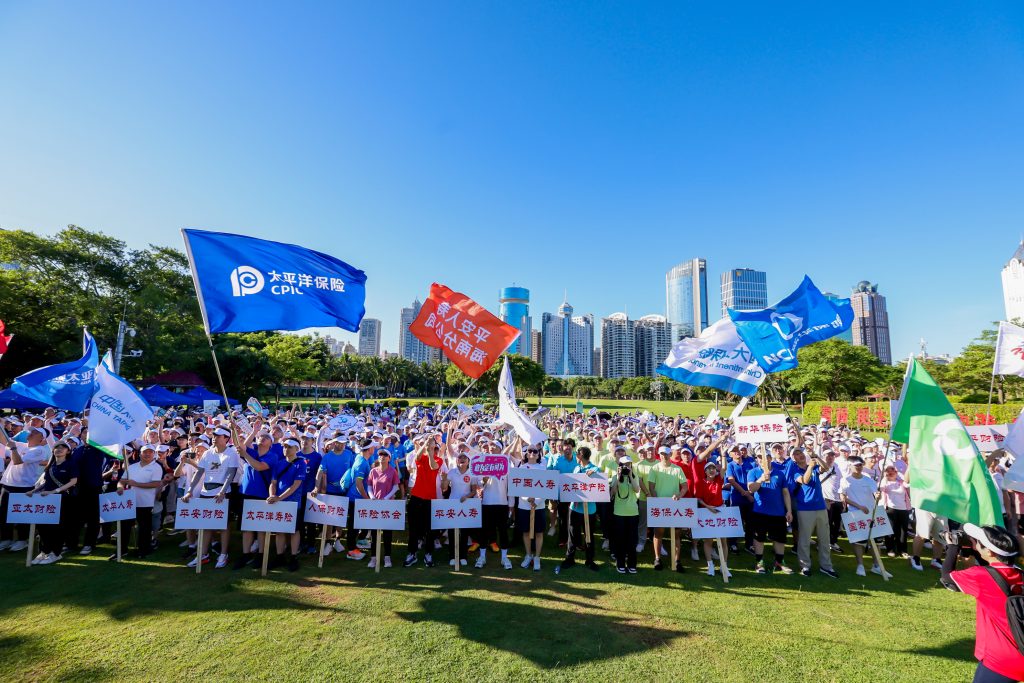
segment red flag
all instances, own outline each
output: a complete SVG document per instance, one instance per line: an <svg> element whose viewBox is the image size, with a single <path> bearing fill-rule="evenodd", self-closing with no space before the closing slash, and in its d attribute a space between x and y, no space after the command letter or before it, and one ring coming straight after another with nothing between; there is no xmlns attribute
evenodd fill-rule
<svg viewBox="0 0 1024 683"><path fill-rule="evenodd" d="M428 297L415 321L410 326L410 330L420 341L429 346L441 349L447 358L468 376L477 379L492 366L503 352L516 340L520 333L518 329L505 323L464 294L456 292L441 284L433 283Z"/></svg>
<svg viewBox="0 0 1024 683"><path fill-rule="evenodd" d="M5 326L2 320L0 320L0 356L2 356L7 350L9 342L13 339L13 335L5 335Z"/></svg>

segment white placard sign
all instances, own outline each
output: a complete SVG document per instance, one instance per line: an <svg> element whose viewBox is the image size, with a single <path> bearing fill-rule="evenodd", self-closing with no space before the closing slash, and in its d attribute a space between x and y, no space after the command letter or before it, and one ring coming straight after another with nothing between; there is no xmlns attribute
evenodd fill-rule
<svg viewBox="0 0 1024 683"><path fill-rule="evenodd" d="M134 520L136 516L136 498L134 489L126 489L122 496L115 492L108 493L99 495L99 518L101 523L107 523L126 520Z"/></svg>
<svg viewBox="0 0 1024 683"><path fill-rule="evenodd" d="M984 453L988 453L1002 447L1008 433L1009 425L1006 424L992 425L966 426L967 432L980 451Z"/></svg>
<svg viewBox="0 0 1024 683"><path fill-rule="evenodd" d="M59 524L62 500L62 494L52 494L44 497L37 493L32 496L22 493L8 493L7 524L31 524L44 525Z"/></svg>
<svg viewBox="0 0 1024 683"><path fill-rule="evenodd" d="M705 508L698 508L696 522L692 528L692 538L698 539L705 538L721 538L744 537L744 531L739 507L718 506L718 512L715 513Z"/></svg>
<svg viewBox="0 0 1024 683"><path fill-rule="evenodd" d="M559 496L559 475L558 471L527 468L523 467L510 468L507 478L508 495L514 497L530 497L548 500L557 500Z"/></svg>
<svg viewBox="0 0 1024 683"><path fill-rule="evenodd" d="M464 502L450 499L436 499L431 501L431 529L479 528L482 524L482 500L473 496Z"/></svg>
<svg viewBox="0 0 1024 683"><path fill-rule="evenodd" d="M841 515L843 527L851 543L864 542L868 537L868 529L870 525L870 515L859 510L853 509ZM875 521L871 531L871 538L875 539L890 535L894 532L884 508L879 506L875 511Z"/></svg>
<svg viewBox="0 0 1024 683"><path fill-rule="evenodd" d="M194 496L186 503L180 497L176 503L177 508L174 516L175 520L175 529L190 529L223 530L227 528L228 518L228 502L226 497L221 503L217 503L214 497L206 498Z"/></svg>
<svg viewBox="0 0 1024 683"><path fill-rule="evenodd" d="M735 440L739 443L755 443L784 442L788 440L788 428L785 415L742 416L737 417L734 422L733 433Z"/></svg>
<svg viewBox="0 0 1024 683"><path fill-rule="evenodd" d="M406 508L406 500L384 500L356 499L355 504L355 514L354 525L356 529L404 530L405 526Z"/></svg>
<svg viewBox="0 0 1024 683"><path fill-rule="evenodd" d="M596 474L592 476L581 474L562 474L559 478L559 501L573 503L580 502L610 502L608 478L603 474Z"/></svg>
<svg viewBox="0 0 1024 683"><path fill-rule="evenodd" d="M349 497L325 494L318 494L314 496L308 493L305 500L304 521L311 524L321 524L339 527L347 527L347 516L349 504Z"/></svg>
<svg viewBox="0 0 1024 683"><path fill-rule="evenodd" d="M293 533L296 527L298 503L290 501L279 501L272 504L262 500L244 500L243 505L241 531L249 531L279 533Z"/></svg>
<svg viewBox="0 0 1024 683"><path fill-rule="evenodd" d="M350 415L342 415L331 419L328 424L329 429L342 432L349 432L357 426L358 422L357 417Z"/></svg>
<svg viewBox="0 0 1024 683"><path fill-rule="evenodd" d="M695 526L697 518L698 506L696 498L682 498L678 500L674 500L670 497L647 498L647 520L648 528L691 528Z"/></svg>

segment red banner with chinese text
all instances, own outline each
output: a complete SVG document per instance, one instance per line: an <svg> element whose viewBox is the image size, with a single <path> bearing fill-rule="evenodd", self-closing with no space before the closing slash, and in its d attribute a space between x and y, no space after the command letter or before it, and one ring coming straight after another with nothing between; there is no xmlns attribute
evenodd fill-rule
<svg viewBox="0 0 1024 683"><path fill-rule="evenodd" d="M492 366L504 351L516 340L520 333L518 329L505 323L467 296L438 283L433 283L429 295L416 319L410 326L410 332L426 345L441 349L445 356L468 376L477 379Z"/></svg>

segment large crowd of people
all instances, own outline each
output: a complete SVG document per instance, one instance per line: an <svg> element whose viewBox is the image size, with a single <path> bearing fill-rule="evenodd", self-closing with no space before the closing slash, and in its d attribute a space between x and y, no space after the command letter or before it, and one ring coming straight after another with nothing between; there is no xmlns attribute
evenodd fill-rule
<svg viewBox="0 0 1024 683"><path fill-rule="evenodd" d="M911 506L905 448L865 438L843 425L790 423L784 441L755 446L737 441L727 421L599 413L547 414L537 419L548 439L531 445L481 411L375 408L360 412L320 410L236 411L211 414L170 411L152 421L140 441L123 445L121 459L87 444L88 419L56 411L7 417L0 431L3 503L0 507L0 550L16 552L26 549L28 527L6 523L8 493L62 496L60 525L39 525L39 552L32 563L46 566L72 554L87 555L112 542L132 557L145 558L163 541L184 534L179 543L185 564L212 563L216 569L259 566L263 535L237 529L246 499L298 502L299 519L294 534L275 534L272 566L297 570L302 554L319 552L322 532L327 536L326 550L358 562L366 558L376 533L355 528L353 509L358 499L405 499L407 508L405 555L393 558L394 531L381 531L384 568L421 562L429 568L447 543L448 564L455 564L455 534L430 528L430 501L437 498L482 499L482 524L461 534L460 563L486 568L490 551L503 569L512 570L511 546L521 547L523 569L540 571L544 540L559 547L556 573L581 562L591 570L599 569L598 552L605 552L619 573L634 574L642 567L683 572L692 563L712 576L744 564L738 557L749 553L755 573L813 573L837 578L832 553L852 551L857 575L886 572L879 557L904 558L912 570L941 569L945 534L958 524ZM572 503L509 496L507 476L473 476L469 464L477 455L507 456L511 466L551 470L561 473L603 474L610 481L608 501ZM743 538L692 539L684 528L677 533L647 525L648 498L692 498L713 513L723 506L739 507L745 533ZM227 501L232 522L225 530L206 534L200 547L195 531L178 532L172 527L176 505L195 496ZM877 556L864 542L843 547L842 513L852 509L870 513L878 507L887 511L894 533L883 539ZM303 500L309 495L327 494L349 498L349 527L323 529L302 519ZM114 524L100 525L97 506L101 493L130 490L136 495L136 518L116 533ZM1006 492L1007 525L1014 529L1020 495ZM336 417L348 413L345 430L332 429ZM995 456L991 465L996 477L1006 462ZM126 543L134 528L136 543L130 553Z"/></svg>

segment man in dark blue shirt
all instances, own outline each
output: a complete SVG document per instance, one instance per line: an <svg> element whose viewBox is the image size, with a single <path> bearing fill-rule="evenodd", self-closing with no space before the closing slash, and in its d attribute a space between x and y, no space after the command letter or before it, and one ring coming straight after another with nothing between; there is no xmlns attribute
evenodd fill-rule
<svg viewBox="0 0 1024 683"><path fill-rule="evenodd" d="M785 465L782 460L784 456L782 449L778 449L775 462L767 463L768 471L762 466L755 467L748 475L747 482L749 492L753 495L754 501L751 517L754 534L754 552L756 560L755 571L760 574L767 573L763 560L765 541L772 540L775 555L774 570L786 574L791 574L792 570L784 565L785 542L787 533L787 525L792 519L792 510Z"/></svg>
<svg viewBox="0 0 1024 683"><path fill-rule="evenodd" d="M795 504L799 531L797 545L797 551L802 576L810 576L811 572L810 543L812 534L817 534L817 538L820 572L833 578L839 577L832 567L829 537L829 522L826 503L822 491L819 462L809 463L803 448L795 448L792 453L793 466L790 470L791 481L790 488Z"/></svg>
<svg viewBox="0 0 1024 683"><path fill-rule="evenodd" d="M89 444L77 446L70 457L79 470L76 495L66 497L65 504L70 503L76 506L75 515L71 518L75 522L68 527L68 537L65 542L71 552L76 547L84 525L84 531L82 539L82 547L78 554L87 555L92 553L97 541L100 529L99 518L99 499L103 486L102 477L108 456L102 451Z"/></svg>

